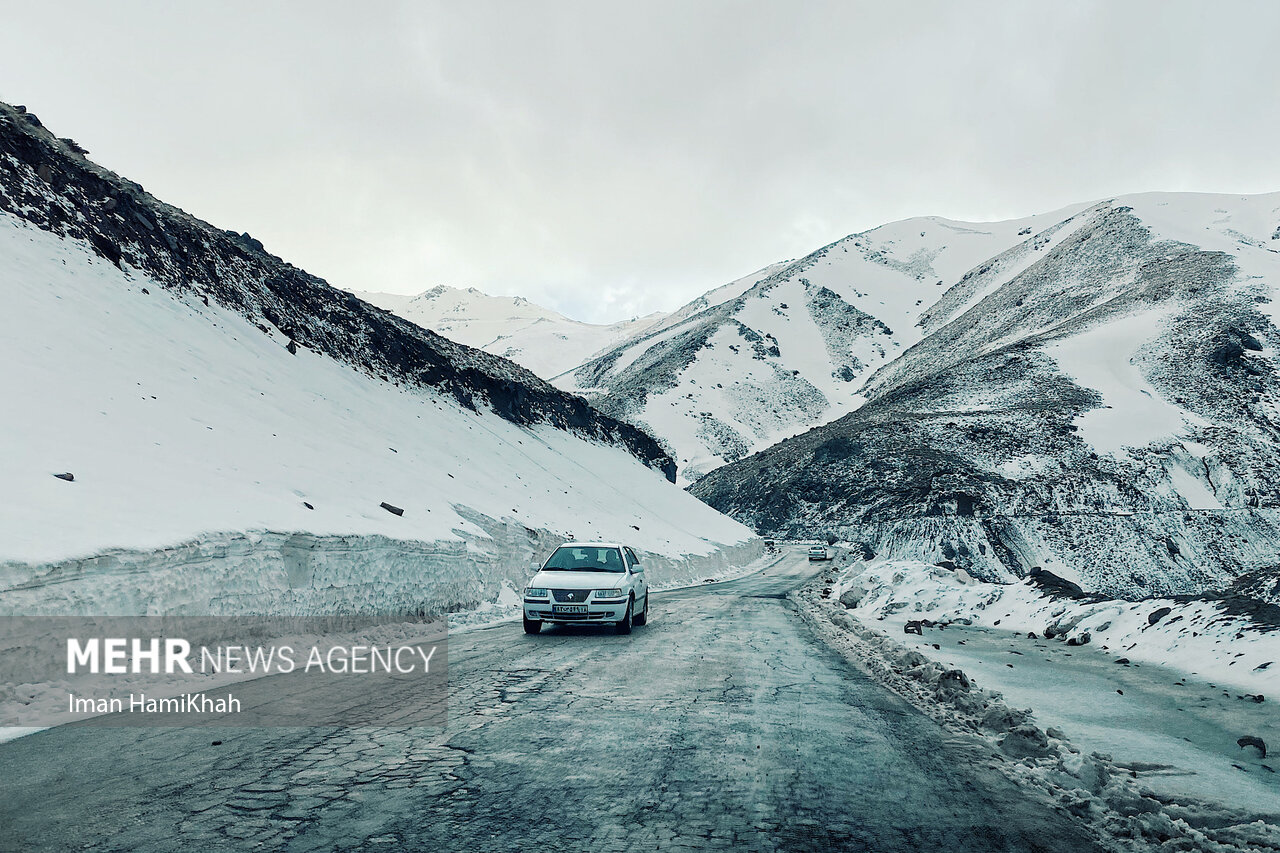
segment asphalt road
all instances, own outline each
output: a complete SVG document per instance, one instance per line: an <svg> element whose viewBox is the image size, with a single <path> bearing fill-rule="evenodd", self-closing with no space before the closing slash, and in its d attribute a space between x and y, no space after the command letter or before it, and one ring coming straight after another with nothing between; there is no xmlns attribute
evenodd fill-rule
<svg viewBox="0 0 1280 853"><path fill-rule="evenodd" d="M654 618L627 637L594 628L555 629L527 637L515 623L455 636L449 641L449 719L447 728L138 729L66 726L0 745L0 849L18 851L237 851L774 850L959 851L1088 851L1098 849L1071 822L991 769L991 758L967 741L953 737L813 639L783 594L814 574L802 555L792 555L760 574L733 582L654 595Z"/></svg>

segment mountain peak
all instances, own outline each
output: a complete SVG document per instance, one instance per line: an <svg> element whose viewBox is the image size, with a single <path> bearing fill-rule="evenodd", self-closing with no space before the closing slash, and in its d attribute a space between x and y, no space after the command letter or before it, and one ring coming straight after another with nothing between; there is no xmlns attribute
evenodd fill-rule
<svg viewBox="0 0 1280 853"><path fill-rule="evenodd" d="M666 315L654 314L610 324L592 324L574 320L519 296L493 296L473 287L462 289L439 285L414 297L382 293L358 293L360 297L452 340L482 349L524 365L539 376L549 378L575 368L599 352L609 348L661 320Z"/></svg>

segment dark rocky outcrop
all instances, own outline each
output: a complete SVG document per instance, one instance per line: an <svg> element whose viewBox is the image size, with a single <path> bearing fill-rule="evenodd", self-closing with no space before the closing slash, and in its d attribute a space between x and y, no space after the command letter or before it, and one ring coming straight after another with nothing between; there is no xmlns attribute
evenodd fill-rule
<svg viewBox="0 0 1280 853"><path fill-rule="evenodd" d="M143 271L176 297L216 303L243 316L267 333L274 329L291 340L290 348L304 348L344 363L375 378L402 385L436 388L467 408L488 407L503 418L522 425L546 424L620 446L675 481L675 464L662 448L640 429L596 411L581 398L563 392L507 360L453 342L370 305L269 253L260 241L247 234L218 229L150 196L142 187L84 159L84 149L45 130L31 113L0 103L0 209L40 229L85 242L110 263Z"/></svg>
<svg viewBox="0 0 1280 853"><path fill-rule="evenodd" d="M1052 572L1046 571L1038 567L1033 567L1028 576L1030 581L1044 593L1049 596L1067 598L1075 600L1084 599L1089 597L1079 585L1060 577Z"/></svg>

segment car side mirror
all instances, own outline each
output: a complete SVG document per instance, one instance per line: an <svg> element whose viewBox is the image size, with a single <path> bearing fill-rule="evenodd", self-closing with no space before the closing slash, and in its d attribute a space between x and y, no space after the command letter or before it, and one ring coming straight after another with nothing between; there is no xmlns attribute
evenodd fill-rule
<svg viewBox="0 0 1280 853"><path fill-rule="evenodd" d="M632 573L639 573L643 572L643 565L637 563L632 565Z"/></svg>
<svg viewBox="0 0 1280 853"><path fill-rule="evenodd" d="M530 574L536 574L541 571L541 564L533 564L530 569Z"/></svg>

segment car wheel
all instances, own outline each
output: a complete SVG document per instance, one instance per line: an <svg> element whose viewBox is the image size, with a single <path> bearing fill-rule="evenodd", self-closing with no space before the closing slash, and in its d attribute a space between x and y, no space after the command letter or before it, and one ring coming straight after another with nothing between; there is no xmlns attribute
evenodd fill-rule
<svg viewBox="0 0 1280 853"><path fill-rule="evenodd" d="M638 626L643 626L647 624L647 618L649 614L649 595L646 591L645 605L643 611L633 617L633 625Z"/></svg>
<svg viewBox="0 0 1280 853"><path fill-rule="evenodd" d="M525 633L530 634L537 634L540 632L542 625L542 621L538 620L531 620L526 617L523 620L523 625Z"/></svg>
<svg viewBox="0 0 1280 853"><path fill-rule="evenodd" d="M623 619L616 623L616 632L619 634L630 634L632 629L633 621L633 617L634 598L629 599L627 608L625 613Z"/></svg>

